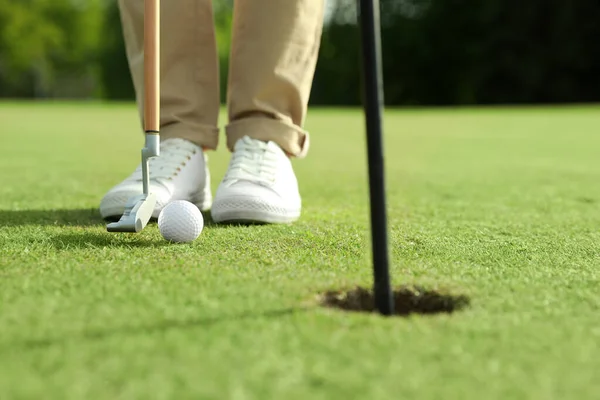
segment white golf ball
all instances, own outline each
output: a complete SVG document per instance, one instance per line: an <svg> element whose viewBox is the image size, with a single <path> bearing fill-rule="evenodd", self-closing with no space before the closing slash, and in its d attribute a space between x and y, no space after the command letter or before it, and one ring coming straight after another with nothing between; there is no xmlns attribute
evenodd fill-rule
<svg viewBox="0 0 600 400"><path fill-rule="evenodd" d="M191 242L198 238L204 227L204 221L201 213L197 206L187 201L178 200L170 203L165 206L159 215L158 220L159 231L165 239L172 242L185 243Z"/></svg>

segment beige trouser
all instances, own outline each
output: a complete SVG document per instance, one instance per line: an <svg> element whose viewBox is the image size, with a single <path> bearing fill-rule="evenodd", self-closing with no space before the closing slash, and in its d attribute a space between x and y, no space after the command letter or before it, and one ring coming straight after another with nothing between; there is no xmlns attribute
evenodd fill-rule
<svg viewBox="0 0 600 400"><path fill-rule="evenodd" d="M305 118L321 37L324 0L235 0L227 99L229 120L226 130L228 148L232 150L236 141L246 135L261 140L277 142L288 154L297 157L305 156L309 146L308 133L302 129ZM161 5L161 136L165 138L186 138L207 149L216 149L219 140L218 118L220 103L218 61L211 0L162 0ZM127 54L137 96L138 108L143 119L143 20L144 0L119 0Z"/></svg>

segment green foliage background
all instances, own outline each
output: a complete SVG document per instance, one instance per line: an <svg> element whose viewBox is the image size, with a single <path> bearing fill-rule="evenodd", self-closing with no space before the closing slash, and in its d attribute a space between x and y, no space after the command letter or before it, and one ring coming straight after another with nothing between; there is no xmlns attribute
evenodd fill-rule
<svg viewBox="0 0 600 400"><path fill-rule="evenodd" d="M436 105L522 103L591 102L600 100L600 4L597 0L530 0L526 2L508 0L381 0L386 103L392 105ZM0 98L99 98L113 100L133 99L133 92L124 52L117 2L109 0L0 0ZM311 102L315 104L352 105L359 103L360 44L356 22L356 2L352 0L329 0L321 51ZM220 49L222 89L226 85L231 22L232 0L214 1L216 30Z"/></svg>

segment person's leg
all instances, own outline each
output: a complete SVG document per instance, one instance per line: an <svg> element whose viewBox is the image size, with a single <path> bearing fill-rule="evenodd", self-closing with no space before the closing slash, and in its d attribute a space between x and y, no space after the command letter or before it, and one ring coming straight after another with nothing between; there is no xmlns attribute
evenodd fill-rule
<svg viewBox="0 0 600 400"><path fill-rule="evenodd" d="M211 204L210 181L203 149L216 149L218 142L218 117L220 104L218 62L211 0L170 0L161 2L161 127L161 156L151 160L150 169L152 190L157 194L158 200L154 218L169 201L179 199L192 201L202 209L207 209ZM144 38L144 0L119 0L125 45L140 114L143 124L144 58L143 46ZM100 210L103 218L117 218L122 214L127 198L141 192L141 175L139 167L131 176L110 190L101 202Z"/></svg>
<svg viewBox="0 0 600 400"><path fill-rule="evenodd" d="M221 222L240 220L267 222L291 222L299 217L301 205L297 182L288 157L302 158L307 154L309 143L308 133L303 129L321 38L324 7L324 0L236 0L234 8L233 38L230 65L228 96L229 123L226 129L228 148L233 151L230 167L217 192L212 210L214 221Z"/></svg>
<svg viewBox="0 0 600 400"><path fill-rule="evenodd" d="M288 153L297 157L303 157L308 149L308 135L302 128L305 119L321 38L324 4L324 0L235 0L233 35L228 94L229 124L226 131L228 147L233 151L236 141L247 135L253 138L275 142Z"/></svg>
<svg viewBox="0 0 600 400"><path fill-rule="evenodd" d="M161 133L162 138L183 138L209 149L216 149L218 141L218 118L220 102L217 54L211 0L162 0L161 5ZM143 46L144 38L144 0L119 0L123 30L127 55L136 93L141 118L143 118L144 60Z"/></svg>

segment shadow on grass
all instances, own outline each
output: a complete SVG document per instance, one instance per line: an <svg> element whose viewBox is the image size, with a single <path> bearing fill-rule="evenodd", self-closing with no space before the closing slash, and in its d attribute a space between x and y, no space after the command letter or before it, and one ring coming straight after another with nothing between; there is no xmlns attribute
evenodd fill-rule
<svg viewBox="0 0 600 400"><path fill-rule="evenodd" d="M105 223L102 219L97 209L91 208L83 208L79 209L59 209L37 210L0 210L0 225L9 227L24 226L60 226L85 227L101 225Z"/></svg>
<svg viewBox="0 0 600 400"><path fill-rule="evenodd" d="M205 227L213 229L214 228L224 228L232 226L246 226L251 224L237 223L216 223L213 219L210 210L202 211L203 218ZM99 219L104 224L112 222L117 222L120 218L110 218L106 220ZM157 218L151 218L148 224L157 224Z"/></svg>
<svg viewBox="0 0 600 400"><path fill-rule="evenodd" d="M127 326L110 329L101 329L86 331L79 334L50 338L20 340L5 344L0 349L0 353L17 350L22 350L43 349L55 345L62 345L79 341L89 341L100 340L120 335L134 335L160 333L175 329L184 330L188 329L207 328L218 324L230 322L236 322L260 318L273 318L284 317L308 310L307 306L304 308L290 308L271 310L259 313L248 312L234 315L201 318L183 321L173 320L165 320L157 323L137 326Z"/></svg>
<svg viewBox="0 0 600 400"><path fill-rule="evenodd" d="M113 248L124 247L133 247L154 248L177 245L163 240L152 240L144 237L140 234L130 233L107 233L86 232L82 233L68 233L53 235L48 238L54 248L58 250L63 250L89 248L100 248L109 247Z"/></svg>
<svg viewBox="0 0 600 400"><path fill-rule="evenodd" d="M204 218L204 222L205 226L211 228L211 229L216 228L225 228L240 227L263 226L268 226L269 224L261 222L245 221L236 221L224 222L218 223L213 220L210 211L205 211L207 212L202 212Z"/></svg>
<svg viewBox="0 0 600 400"><path fill-rule="evenodd" d="M59 209L37 210L0 210L0 226L8 227L25 226L46 226L69 227L81 227L104 226L110 222L114 222L119 220L119 218L105 220L101 217L97 208L83 208L79 209ZM260 223L240 222L234 222L218 224L213 220L210 211L202 212L206 228L222 228L256 226L265 225ZM154 218L150 220L150 224L156 224L158 219Z"/></svg>

